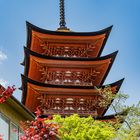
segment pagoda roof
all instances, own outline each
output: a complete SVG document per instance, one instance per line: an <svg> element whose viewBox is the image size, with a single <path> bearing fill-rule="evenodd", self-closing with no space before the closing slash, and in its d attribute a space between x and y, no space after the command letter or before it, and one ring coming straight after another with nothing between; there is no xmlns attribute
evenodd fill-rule
<svg viewBox="0 0 140 140"><path fill-rule="evenodd" d="M101 54L108 38L110 33L113 26L111 26L102 30L94 32L74 32L52 31L40 28L28 22L26 22L27 28L27 47L31 49L31 50L36 52L41 53L40 47L41 49L41 47L39 42L46 41L50 43L50 42L67 43L65 42L69 43L67 45L71 43L81 43L94 44L95 46L93 53L96 53L91 56L92 57L99 57ZM96 43L97 41L98 43L98 44Z"/></svg>
<svg viewBox="0 0 140 140"><path fill-rule="evenodd" d="M118 51L115 52L106 56L97 58L61 58L48 56L42 55L32 51L27 48L23 48L25 49L25 72L24 74L30 78L43 83L46 81L42 80L42 79L45 75L41 72L43 67L44 70L44 66L49 68L50 69L46 71L52 72L55 71L63 71L67 72L68 71L71 73L77 72L87 74L89 74L89 79L91 84L89 85L95 86L102 85L108 74L111 68L116 56ZM91 81L92 78L95 81ZM90 77L93 75L95 77ZM45 72L45 71L46 70L42 71ZM87 84L89 83L88 81ZM85 86L84 84L83 86ZM65 76L65 73L64 74ZM97 77L99 78L96 78Z"/></svg>
<svg viewBox="0 0 140 140"><path fill-rule="evenodd" d="M22 88L23 92L22 99L22 103L26 106L33 112L34 112L37 106L40 105L40 102L38 98L41 95L46 94L48 98L49 97L65 97L70 98L68 97L75 98L79 98L91 99L91 98L96 100L100 96L98 92L97 88L105 88L107 85L95 87L91 87L87 86L88 87L75 86L57 85L47 84L38 82L31 79L23 75L22 76ZM119 91L119 90L122 83L124 79L123 79L111 84L110 85L111 89L114 95L115 94ZM97 110L100 116L102 116L105 114L110 105L108 105L108 107L102 107Z"/></svg>

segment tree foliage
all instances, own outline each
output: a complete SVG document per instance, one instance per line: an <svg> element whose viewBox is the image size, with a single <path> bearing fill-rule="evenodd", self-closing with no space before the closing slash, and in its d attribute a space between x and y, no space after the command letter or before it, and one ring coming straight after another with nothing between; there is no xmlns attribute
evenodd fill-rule
<svg viewBox="0 0 140 140"><path fill-rule="evenodd" d="M132 105L131 107L126 107L125 105L125 108L127 108L128 114L125 119L124 123L120 129L118 130L117 139L122 140L139 140L140 138L140 102L136 105Z"/></svg>
<svg viewBox="0 0 140 140"><path fill-rule="evenodd" d="M111 123L103 122L95 120L91 117L90 116L87 118L81 118L76 114L75 114L68 117L63 118L59 115L55 115L52 121L58 124L60 127L58 131L59 137L60 135L61 140L109 140L115 137L116 135L116 131L114 127L113 127ZM45 122L48 123L48 121Z"/></svg>
<svg viewBox="0 0 140 140"><path fill-rule="evenodd" d="M22 136L20 136L20 140L56 140L57 138L58 125L56 123L50 122L46 123L46 121L51 119L50 117L46 118L38 118L37 116L36 120L29 122L31 121L28 121L21 123L21 127L24 132L24 135Z"/></svg>
<svg viewBox="0 0 140 140"><path fill-rule="evenodd" d="M5 102L10 96L11 98L11 96L15 90L15 87L13 85L12 87L8 86L7 89L3 89L3 92L0 93L0 104Z"/></svg>

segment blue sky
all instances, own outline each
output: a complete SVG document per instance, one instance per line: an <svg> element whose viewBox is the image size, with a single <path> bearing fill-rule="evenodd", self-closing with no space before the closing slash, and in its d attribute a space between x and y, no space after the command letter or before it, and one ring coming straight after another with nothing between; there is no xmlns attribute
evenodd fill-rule
<svg viewBox="0 0 140 140"><path fill-rule="evenodd" d="M140 35L140 0L75 0L65 0L66 10L66 20L68 28L74 31L90 31L97 31L101 29L105 28L111 25L114 25L113 29L108 40L103 52L102 55L106 55L115 51L120 50L110 72L105 82L108 84L116 81L124 77L126 78L121 88L122 92L129 94L130 97L126 104L130 104L137 103L140 99ZM23 73L24 68L20 64L23 60L24 56L23 49L23 45L26 45L26 26L25 21L28 21L35 25L45 29L54 30L58 29L59 19L59 0L0 0L0 82L9 85L16 85L17 88L21 86L21 79L20 74ZM17 90L14 95L19 99L21 95L21 91Z"/></svg>

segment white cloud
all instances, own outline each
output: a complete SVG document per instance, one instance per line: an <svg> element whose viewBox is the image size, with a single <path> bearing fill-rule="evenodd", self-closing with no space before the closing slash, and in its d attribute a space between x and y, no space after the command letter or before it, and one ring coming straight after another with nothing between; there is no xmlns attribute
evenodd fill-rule
<svg viewBox="0 0 140 140"><path fill-rule="evenodd" d="M0 84L4 87L6 87L8 83L6 80L2 79L0 79Z"/></svg>
<svg viewBox="0 0 140 140"><path fill-rule="evenodd" d="M3 62L6 58L7 60L7 55L5 54L1 51L0 52L0 64L2 60Z"/></svg>

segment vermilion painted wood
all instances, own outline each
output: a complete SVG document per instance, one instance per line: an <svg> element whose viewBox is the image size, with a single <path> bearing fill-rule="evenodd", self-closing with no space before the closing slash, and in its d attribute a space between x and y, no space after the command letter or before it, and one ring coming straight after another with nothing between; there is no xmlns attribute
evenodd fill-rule
<svg viewBox="0 0 140 140"><path fill-rule="evenodd" d="M25 76L22 75L22 91L23 89L22 103L27 107L28 107L33 113L38 105L43 109L45 106L45 111L47 111L42 114L59 114L63 116L70 115L77 112L81 116L87 116L91 115L96 118L104 115L108 108L110 104L105 107L100 107L99 105L102 100L102 96L98 92L98 91L95 87L103 88L106 86L102 86L111 68L116 56L118 51L104 57L100 57L101 54L108 38L112 28L112 26L97 32L72 32L68 30L66 31L51 31L42 29L27 22L27 48L24 48L25 56L23 64L25 66L24 73ZM111 89L114 95L117 93L123 81L123 79L115 83L111 84ZM39 102L42 101L46 104L45 105L41 103Z"/></svg>

